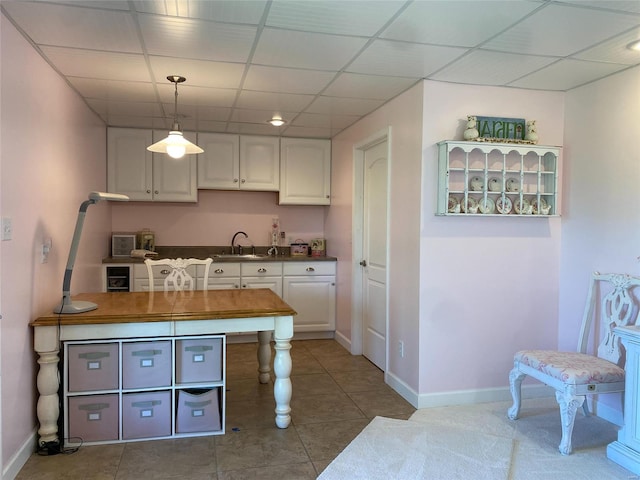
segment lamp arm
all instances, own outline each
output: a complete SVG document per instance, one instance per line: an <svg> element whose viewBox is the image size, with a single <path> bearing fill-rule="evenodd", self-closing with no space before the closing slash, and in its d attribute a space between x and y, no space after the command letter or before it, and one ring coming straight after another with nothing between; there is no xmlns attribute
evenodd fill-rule
<svg viewBox="0 0 640 480"><path fill-rule="evenodd" d="M75 262L87 208L91 205L96 203L96 200L90 199L84 201L80 206L73 236L63 280L63 294L62 305L68 305L72 304L70 292L71 278Z"/></svg>

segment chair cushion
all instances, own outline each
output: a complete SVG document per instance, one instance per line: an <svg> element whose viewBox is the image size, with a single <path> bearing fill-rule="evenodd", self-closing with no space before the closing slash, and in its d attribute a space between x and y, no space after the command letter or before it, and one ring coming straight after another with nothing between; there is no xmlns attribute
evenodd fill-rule
<svg viewBox="0 0 640 480"><path fill-rule="evenodd" d="M578 385L601 383L610 383L624 381L624 370L617 365L595 356L576 352L565 352L541 350L524 350L516 353L514 360L533 368L567 384Z"/></svg>

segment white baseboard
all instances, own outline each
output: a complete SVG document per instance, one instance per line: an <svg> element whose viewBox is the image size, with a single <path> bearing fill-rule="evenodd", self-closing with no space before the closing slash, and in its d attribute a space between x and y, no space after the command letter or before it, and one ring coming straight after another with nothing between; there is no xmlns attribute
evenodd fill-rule
<svg viewBox="0 0 640 480"><path fill-rule="evenodd" d="M419 402L419 395L404 382L392 373L387 371L384 375L385 382L399 394L409 403L416 408L421 408L418 406Z"/></svg>
<svg viewBox="0 0 640 480"><path fill-rule="evenodd" d="M19 449L11 458L7 463L2 472L2 480L13 480L18 474L29 458L35 450L37 443L37 430L34 430L27 438Z"/></svg>
<svg viewBox="0 0 640 480"><path fill-rule="evenodd" d="M466 390L446 392L430 394L420 394L418 401L418 408L438 407L443 406L506 401L512 400L511 392L508 386L495 388ZM522 385L522 397L524 401L527 398L536 398L554 396L554 390L542 384L540 385Z"/></svg>
<svg viewBox="0 0 640 480"><path fill-rule="evenodd" d="M348 351L353 354L351 350L351 340L339 331L335 331L335 340Z"/></svg>

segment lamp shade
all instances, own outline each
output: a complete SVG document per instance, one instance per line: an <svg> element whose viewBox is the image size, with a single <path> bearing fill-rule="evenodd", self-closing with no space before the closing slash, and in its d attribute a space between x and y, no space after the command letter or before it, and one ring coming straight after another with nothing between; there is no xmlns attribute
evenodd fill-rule
<svg viewBox="0 0 640 480"><path fill-rule="evenodd" d="M180 130L171 130L166 138L147 147L147 150L156 153L166 153L173 158L177 159L182 157L186 154L196 154L203 153L203 149L187 140Z"/></svg>

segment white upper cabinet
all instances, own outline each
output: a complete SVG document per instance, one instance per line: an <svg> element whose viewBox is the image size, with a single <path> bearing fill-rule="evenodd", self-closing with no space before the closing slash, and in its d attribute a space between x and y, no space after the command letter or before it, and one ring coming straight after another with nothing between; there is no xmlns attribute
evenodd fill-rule
<svg viewBox="0 0 640 480"><path fill-rule="evenodd" d="M259 136L240 136L240 188L250 190L275 191L279 191L279 175L280 141L279 137Z"/></svg>
<svg viewBox="0 0 640 480"><path fill-rule="evenodd" d="M240 140L239 135L229 134L205 133L198 134L198 144L205 152L198 155L198 188L207 189L238 189L240 181L240 156L239 152Z"/></svg>
<svg viewBox="0 0 640 480"><path fill-rule="evenodd" d="M271 191L277 191L279 187L279 137L245 136L230 134L202 133L198 135L199 146L204 149L204 153L200 154L198 160L198 188L205 189Z"/></svg>
<svg viewBox="0 0 640 480"><path fill-rule="evenodd" d="M153 154L145 148L166 136L167 132L124 128L108 128L108 150L107 152L108 192L128 195L131 201L197 202L197 158L193 155L187 155L180 159L174 159L165 154ZM185 137L195 143L195 134L186 133Z"/></svg>
<svg viewBox="0 0 640 480"><path fill-rule="evenodd" d="M281 138L280 184L279 204L318 205L330 205L331 140L288 138Z"/></svg>

